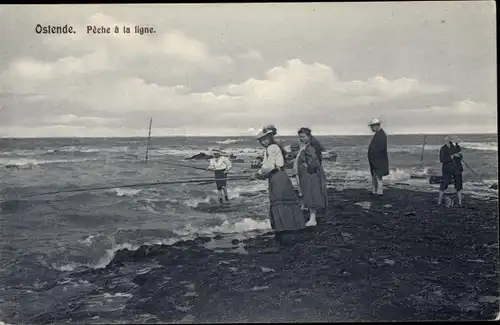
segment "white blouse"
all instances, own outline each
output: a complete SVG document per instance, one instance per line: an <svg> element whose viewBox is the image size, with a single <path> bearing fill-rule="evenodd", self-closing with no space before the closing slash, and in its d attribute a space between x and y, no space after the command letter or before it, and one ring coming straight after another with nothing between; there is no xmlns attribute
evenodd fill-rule
<svg viewBox="0 0 500 325"><path fill-rule="evenodd" d="M272 144L266 148L263 159L262 166L257 173L264 175L269 173L273 170L284 166L284 158L281 151L280 147L276 144Z"/></svg>
<svg viewBox="0 0 500 325"><path fill-rule="evenodd" d="M208 168L212 170L224 170L228 171L232 168L232 164L229 158L228 158L224 156L220 156L219 158L214 158L210 159L209 167Z"/></svg>

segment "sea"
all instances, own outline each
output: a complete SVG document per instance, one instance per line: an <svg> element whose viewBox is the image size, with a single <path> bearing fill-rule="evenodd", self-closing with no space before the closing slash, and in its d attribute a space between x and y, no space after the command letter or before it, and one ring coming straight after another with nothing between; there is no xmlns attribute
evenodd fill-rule
<svg viewBox="0 0 500 325"><path fill-rule="evenodd" d="M121 187L128 184L171 181L211 177L211 173L204 170L165 164L170 162L203 168L208 167L205 160L184 160L199 153L210 153L211 149L221 149L243 161L234 164L233 175L248 174L250 162L264 152L260 145L248 137L215 138L211 137L152 137L149 143L148 160L145 164L146 138L74 138L0 139L0 323L15 320L27 323L36 315L51 309L58 303L77 299L91 308L121 310L130 297L127 293L94 295L90 284L77 276L81 270L105 268L118 250L125 248L133 250L144 244L169 244L199 236L223 235L229 238L245 239L269 231L267 185L265 181L238 180L228 182L229 197L234 209L217 210L217 192L213 183L195 184L191 183L148 186L133 188ZM414 179L410 177L413 172L420 172L429 175L440 175L439 152L444 135L427 135L423 149L424 135L388 135L390 175L385 178L384 185L427 191L437 191L437 185L429 185L428 178ZM317 136L326 149L337 154L337 161L324 161L329 185L338 190L346 188L370 188L371 179L366 154L371 136ZM459 135L464 156L464 204L471 197L498 196L498 192L487 188L498 181L498 151L497 134L477 135ZM24 198L32 194L90 187L109 187L109 189L84 192L60 193ZM279 137L285 146L298 141L297 137ZM120 320L108 318L108 322Z"/></svg>

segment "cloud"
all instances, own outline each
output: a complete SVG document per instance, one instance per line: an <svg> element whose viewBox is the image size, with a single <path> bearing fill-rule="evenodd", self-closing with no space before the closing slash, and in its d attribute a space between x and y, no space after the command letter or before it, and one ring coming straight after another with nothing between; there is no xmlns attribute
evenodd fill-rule
<svg viewBox="0 0 500 325"><path fill-rule="evenodd" d="M392 99L417 93L422 94L431 94L445 91L444 87L432 85L424 85L414 79L408 78L402 78L394 80L389 80L379 75L364 81L359 80L347 81L340 80L330 67L319 63L307 64L298 59L288 60L286 65L273 68L266 73L266 78L262 80L250 79L241 84L235 84L217 88L220 92L233 96L247 98L250 104L276 105L284 109L290 109L290 105L297 106L296 103L304 104L304 100L313 99L316 106L333 105L345 106L364 105L374 102L383 102ZM308 107L295 107L298 108L315 110L313 104Z"/></svg>
<svg viewBox="0 0 500 325"><path fill-rule="evenodd" d="M31 92L38 93L49 98L88 107L94 111L112 112L117 117L132 113L143 114L147 113L156 115L160 120L160 125L170 126L173 121L191 127L202 121L208 122L214 128L234 125L243 129L271 120L280 121L285 115L291 123L300 123L309 116L314 115L322 117L325 111L334 109L337 114L359 107L416 94L432 94L444 91L443 87L431 85L424 85L414 79L406 78L391 80L378 76L364 80L343 81L339 79L331 68L319 63L307 64L298 59L289 60L285 65L269 69L263 79L249 79L241 83L214 87L210 92L192 92L185 85L167 86L147 82L139 77L108 78L93 71L88 72L92 77L77 72L79 68L72 59L60 60L51 64L43 63L35 64L31 61L15 62L2 81L17 81L9 91ZM131 120L125 123L134 125L135 121ZM64 83L65 91L59 91Z"/></svg>
<svg viewBox="0 0 500 325"><path fill-rule="evenodd" d="M46 126L20 127L13 126L11 127L4 127L0 129L0 137L8 137L31 138L42 137L48 134L52 137L146 137L148 134L148 125L149 121L143 121L145 126L142 128L137 128L117 127L111 128L107 126L85 126L81 125L77 126L61 124ZM181 134L187 136L199 136L198 127L189 127L159 128L155 127L153 120L152 136L163 136L175 134ZM241 129L228 128L222 128L214 130L208 130L204 135L211 136L242 136ZM245 132L243 135L254 135Z"/></svg>
<svg viewBox="0 0 500 325"><path fill-rule="evenodd" d="M237 32L236 9L226 9L218 12L229 15L226 23L202 21L211 9L190 11L197 24L190 26L170 12L168 22L158 25L166 19L159 9L140 9L135 16L124 7L111 11L104 6L88 8L82 11L54 9L42 23L49 23L50 19L62 23L70 18L78 33L69 35L37 35L36 42L42 43L36 52L24 50L21 55L0 64L0 84L2 104L0 123L4 135L21 133L42 135L55 134L115 134L128 135L142 132L152 116L157 135L191 132L200 134L249 133L265 124L275 123L282 133L292 133L304 123L320 133L362 133L366 131L366 121L378 115L392 131L403 132L413 128L418 132L424 129L462 126L466 129L475 125L490 125L496 114L496 104L492 104L489 84L474 93L461 91L462 81L448 82L450 74L439 68L448 67L446 60L462 61L462 52L474 49L468 46L450 59L437 56L443 45L435 40L435 34L415 37L426 56L424 60L401 48L394 50L396 45L387 34L387 26L397 22L393 37L408 37L404 30L416 31L414 26L407 28L410 19L422 24L422 15L404 15L403 11L395 10L397 18L374 26L385 10L363 14L368 19L360 21L355 30L341 36L320 37L331 23L339 31L352 19L345 19L348 5L340 5L328 14L305 14L304 10L290 9L277 20L267 15L245 16L241 24L257 23L251 35L248 30ZM297 18L302 14L314 32L307 32L298 21L292 25L293 34L275 33L290 15ZM86 25L118 27L121 33L106 35L86 34ZM156 35L134 35L134 26L154 26ZM438 14L429 14L428 18L442 31ZM123 34L123 26L130 26L132 34ZM431 38L430 45L424 48L426 36ZM424 64L424 73L413 67ZM35 21L36 15L28 14L26 19ZM347 54L352 54L358 62L353 63ZM458 75L462 65L453 67ZM341 15L332 23L331 15ZM429 74L432 64L436 75ZM479 57L463 55L463 59Z"/></svg>
<svg viewBox="0 0 500 325"><path fill-rule="evenodd" d="M458 101L449 106L429 106L416 109L410 109L405 112L410 114L414 113L423 114L427 114L431 116L438 117L457 117L461 118L465 122L471 118L478 117L486 117L496 119L497 115L497 111L492 109L493 108L484 103L479 103L475 102L470 99L466 99L461 101Z"/></svg>
<svg viewBox="0 0 500 325"><path fill-rule="evenodd" d="M473 101L469 99L465 99L446 106L431 106L414 109L410 109L398 112L392 117L391 128L393 132L404 133L421 133L425 132L446 133L454 133L458 134L465 133L497 133L497 110L490 105L483 103ZM420 125L415 125L414 121L426 121ZM443 127L443 121L446 121L446 128Z"/></svg>
<svg viewBox="0 0 500 325"><path fill-rule="evenodd" d="M246 52L238 55L238 57L242 59L255 60L262 60L262 56L261 56L260 52L259 52L255 50L250 50Z"/></svg>

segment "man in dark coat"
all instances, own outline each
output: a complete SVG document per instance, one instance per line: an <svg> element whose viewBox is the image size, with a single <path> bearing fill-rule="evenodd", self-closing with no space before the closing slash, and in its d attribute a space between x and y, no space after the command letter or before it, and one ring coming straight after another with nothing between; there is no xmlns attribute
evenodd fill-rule
<svg viewBox="0 0 500 325"><path fill-rule="evenodd" d="M387 149L387 137L381 126L381 121L375 117L369 124L374 134L368 149L368 157L370 169L372 177L372 194L374 195L383 196L382 179L383 177L389 175L389 165Z"/></svg>
<svg viewBox="0 0 500 325"><path fill-rule="evenodd" d="M458 205L462 207L462 188L463 190L462 172L463 172L461 147L458 145L458 141L452 136L447 136L445 139L445 144L441 147L439 155L442 166L442 180L440 186L438 201L438 205L441 205L445 190L446 190L451 183L454 183L457 197Z"/></svg>

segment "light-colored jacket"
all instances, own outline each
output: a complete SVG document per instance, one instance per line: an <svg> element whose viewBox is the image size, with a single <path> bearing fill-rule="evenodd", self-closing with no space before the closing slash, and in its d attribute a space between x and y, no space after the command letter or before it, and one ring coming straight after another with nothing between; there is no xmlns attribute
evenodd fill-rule
<svg viewBox="0 0 500 325"><path fill-rule="evenodd" d="M263 159L262 166L259 170L258 173L262 175L267 175L276 168L280 168L284 166L284 158L282 152L280 148L277 144L271 144L266 148Z"/></svg>
<svg viewBox="0 0 500 325"><path fill-rule="evenodd" d="M232 164L229 158L224 156L219 156L221 157L210 159L209 165L208 169L216 171L220 171L225 170L226 172L230 170L232 168Z"/></svg>

